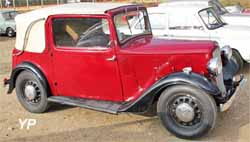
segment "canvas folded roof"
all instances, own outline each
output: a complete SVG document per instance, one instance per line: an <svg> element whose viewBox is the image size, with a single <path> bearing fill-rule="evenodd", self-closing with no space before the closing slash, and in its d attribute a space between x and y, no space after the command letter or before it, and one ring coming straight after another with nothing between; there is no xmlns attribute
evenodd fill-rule
<svg viewBox="0 0 250 142"><path fill-rule="evenodd" d="M35 28L31 30L37 30L36 37L30 37L36 40L36 46L42 46L36 48L40 48L44 47L45 49L45 28L44 23L45 25L45 21L50 15L65 14L105 14L106 11L123 6L130 5L132 4L127 3L74 3L72 4L66 4L57 6L53 6L36 10L22 14L18 15L15 17L17 34L16 43L16 48L20 50L23 50L25 42L25 41L29 40L25 37L30 26L30 25L36 21L40 21L34 26ZM42 52L40 50L38 51L37 49L37 52Z"/></svg>

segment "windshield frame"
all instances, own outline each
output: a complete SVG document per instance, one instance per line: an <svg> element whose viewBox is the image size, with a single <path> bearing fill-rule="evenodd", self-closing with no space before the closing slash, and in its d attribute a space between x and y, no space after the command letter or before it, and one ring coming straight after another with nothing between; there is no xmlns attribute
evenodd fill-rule
<svg viewBox="0 0 250 142"><path fill-rule="evenodd" d="M115 29L115 33L117 38L117 42L121 45L123 45L127 43L129 41L135 38L142 36L148 35L152 35L152 31L150 22L148 13L146 9L147 8L137 7L135 10L134 8L132 9L128 8L119 12L115 13L112 17L113 23ZM145 12L146 16L144 17L147 17L143 20L147 20L148 24L147 23L148 28L148 32L146 33L137 34L133 35L132 36L127 38L124 40L120 41L119 37L118 36L117 30L117 26L115 22L115 18L117 15L124 14L127 12L127 13L132 12L134 11L141 11ZM134 26L134 25L138 23L136 20L133 25L129 25L129 24L128 22L128 26L130 26L131 30ZM139 17L138 19L141 21L143 19Z"/></svg>
<svg viewBox="0 0 250 142"><path fill-rule="evenodd" d="M198 14L201 19L203 23L207 28L207 29L212 30L218 29L219 28L225 25L226 23L225 24L219 15L218 17L218 15L213 8L214 7L211 7L203 9L199 11L198 10ZM220 25L217 26L213 28L209 27L205 21L204 20L200 13L205 11L209 11L208 10L212 12L213 15L220 24Z"/></svg>

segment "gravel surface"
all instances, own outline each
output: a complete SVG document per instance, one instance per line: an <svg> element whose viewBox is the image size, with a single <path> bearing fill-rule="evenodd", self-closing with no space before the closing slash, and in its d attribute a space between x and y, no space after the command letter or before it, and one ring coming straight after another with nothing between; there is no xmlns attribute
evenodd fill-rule
<svg viewBox="0 0 250 142"><path fill-rule="evenodd" d="M49 112L42 114L32 114L24 110L16 99L15 92L10 95L6 95L1 81L0 83L0 142L28 142L64 142L68 141L77 142L84 141L99 142L153 142L151 141L160 142L164 141L173 142L180 142L185 141L177 138L164 129L157 117L152 118L144 117L126 113L119 115L112 115L76 107L72 107L55 104ZM239 99L237 99L231 109L224 113L219 114L216 128L212 131L208 135L196 141L217 142L250 142L250 91L249 93L250 87L250 66L246 64L244 72L248 81L243 90L241 90ZM11 68L11 51L14 46L14 39L5 38L0 36L0 82L4 77L8 76ZM23 120L28 119L36 119L37 124L28 130L24 129L20 129L19 119Z"/></svg>

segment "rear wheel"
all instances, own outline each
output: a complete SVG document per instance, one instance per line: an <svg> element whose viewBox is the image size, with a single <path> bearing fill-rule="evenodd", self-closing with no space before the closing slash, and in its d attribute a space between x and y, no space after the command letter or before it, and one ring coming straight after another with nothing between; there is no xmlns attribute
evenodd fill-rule
<svg viewBox="0 0 250 142"><path fill-rule="evenodd" d="M159 117L166 129L178 137L183 138L189 139L198 138L203 136L209 132L215 125L217 114L217 107L213 98L209 95L200 90L193 87L181 85L182 86L174 86L165 90L161 95L158 102L157 109Z"/></svg>
<svg viewBox="0 0 250 142"><path fill-rule="evenodd" d="M35 113L40 113L45 112L48 108L49 104L47 99L48 93L47 95L47 91L44 86L36 76L36 75L29 71L24 71L20 73L21 74L17 77L16 84L16 91L17 97L19 101L24 108L30 112Z"/></svg>
<svg viewBox="0 0 250 142"><path fill-rule="evenodd" d="M15 35L15 31L11 28L7 28L6 33L8 37L13 37Z"/></svg>

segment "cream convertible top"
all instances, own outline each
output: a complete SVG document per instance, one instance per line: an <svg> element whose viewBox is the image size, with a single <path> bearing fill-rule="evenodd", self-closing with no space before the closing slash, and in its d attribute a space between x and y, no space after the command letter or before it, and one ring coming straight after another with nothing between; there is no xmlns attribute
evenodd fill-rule
<svg viewBox="0 0 250 142"><path fill-rule="evenodd" d="M16 45L16 49L21 50L25 50L25 51L41 53L45 48L45 22L48 16L58 14L103 14L108 10L123 6L130 5L132 4L124 3L75 3L73 4L67 4L63 5L44 8L26 13L18 15L15 19L17 27L16 28L17 32Z"/></svg>

